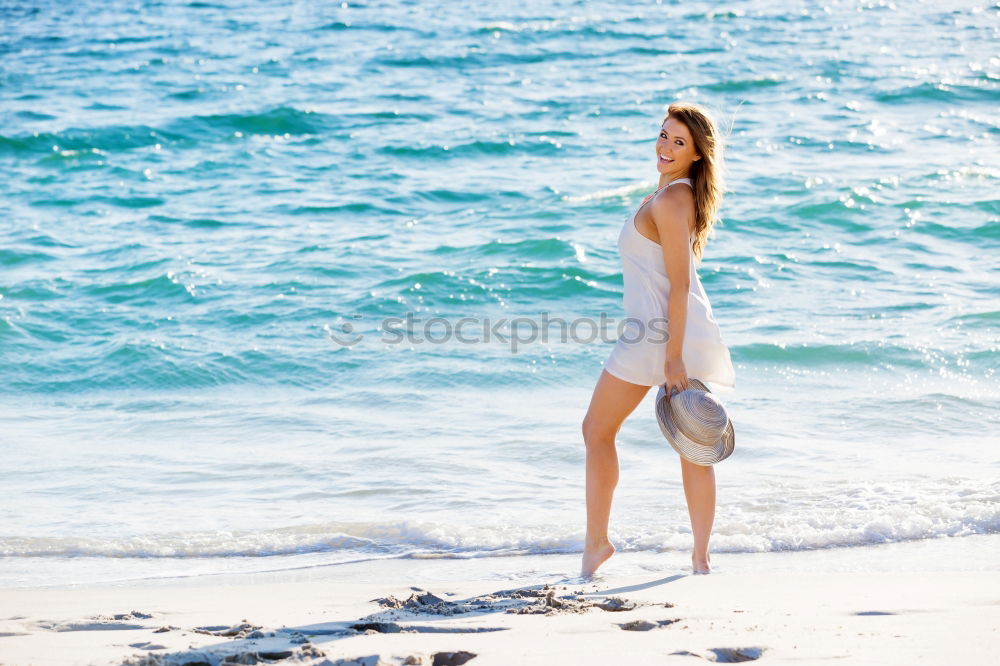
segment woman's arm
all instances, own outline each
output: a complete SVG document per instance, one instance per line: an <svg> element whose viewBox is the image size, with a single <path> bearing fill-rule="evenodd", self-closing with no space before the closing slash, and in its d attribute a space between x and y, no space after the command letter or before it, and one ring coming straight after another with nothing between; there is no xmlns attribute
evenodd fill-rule
<svg viewBox="0 0 1000 666"><path fill-rule="evenodd" d="M682 360L682 356L690 283L690 263L688 212L693 205L691 193L684 193L684 187L665 191L651 204L651 215L658 232L667 275L670 282L670 292L667 299L668 337L665 370L668 388L675 386L682 390L686 389L688 378Z"/></svg>

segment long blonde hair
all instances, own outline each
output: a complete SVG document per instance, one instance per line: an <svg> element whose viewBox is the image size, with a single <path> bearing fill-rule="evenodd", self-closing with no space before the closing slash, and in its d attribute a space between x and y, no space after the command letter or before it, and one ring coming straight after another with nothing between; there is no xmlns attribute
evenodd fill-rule
<svg viewBox="0 0 1000 666"><path fill-rule="evenodd" d="M670 104L663 122L670 118L674 118L687 126L695 145L695 151L702 158L692 163L688 174L694 187L696 216L695 228L694 253L700 260L708 238L714 238L714 226L724 191L724 180L723 141L716 125L706 109L695 103L689 102L675 102Z"/></svg>

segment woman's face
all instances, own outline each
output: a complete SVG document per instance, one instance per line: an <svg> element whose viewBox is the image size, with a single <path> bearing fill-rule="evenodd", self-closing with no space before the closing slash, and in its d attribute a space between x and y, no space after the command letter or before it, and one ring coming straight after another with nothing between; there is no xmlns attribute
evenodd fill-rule
<svg viewBox="0 0 1000 666"><path fill-rule="evenodd" d="M662 125L659 136L656 142L657 164L658 173L669 176L670 180L687 176L691 164L700 158L696 151L688 128L680 121L669 116Z"/></svg>

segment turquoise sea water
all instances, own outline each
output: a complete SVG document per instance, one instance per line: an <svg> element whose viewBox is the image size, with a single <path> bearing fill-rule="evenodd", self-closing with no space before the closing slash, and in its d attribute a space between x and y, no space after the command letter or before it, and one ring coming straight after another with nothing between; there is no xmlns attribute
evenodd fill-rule
<svg viewBox="0 0 1000 666"><path fill-rule="evenodd" d="M581 421L615 334L602 340L486 341L482 322L548 316L581 323L621 317L621 271L614 240L633 209L656 185L653 144L666 104L681 98L707 104L727 133L728 180L722 218L699 271L737 368L737 391L723 396L736 426L737 451L716 470L719 487L713 550L718 553L846 547L1000 532L1000 164L997 159L1000 130L1000 10L995 4L908 2L461 3L83 2L0 6L0 484L0 585L307 566L383 557L465 557L572 552L582 544L584 523ZM622 474L612 515L612 538L623 552L684 553L691 539L678 462L654 423L651 392L619 434ZM409 314L416 341L397 344L382 326ZM466 340L428 341L465 316L475 319Z"/></svg>

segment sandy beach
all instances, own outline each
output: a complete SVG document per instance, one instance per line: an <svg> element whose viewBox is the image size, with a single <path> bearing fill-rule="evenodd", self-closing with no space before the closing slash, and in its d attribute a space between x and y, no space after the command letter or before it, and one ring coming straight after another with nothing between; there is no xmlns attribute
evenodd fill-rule
<svg viewBox="0 0 1000 666"><path fill-rule="evenodd" d="M0 661L4 666L287 663L316 665L381 664L634 664L756 661L818 663L834 660L850 664L990 663L1000 645L1000 572L988 559L999 541L994 535L807 554L716 555L716 571L709 575L683 573L679 555L663 555L664 571L616 576L615 569L629 563L628 553L615 556L600 579L584 583L558 575L577 560L569 555L499 558L497 562L392 560L264 574L205 576L102 585L3 590L0 594ZM949 561L964 561L968 570L947 570ZM907 562L906 570L891 570L894 562Z"/></svg>

